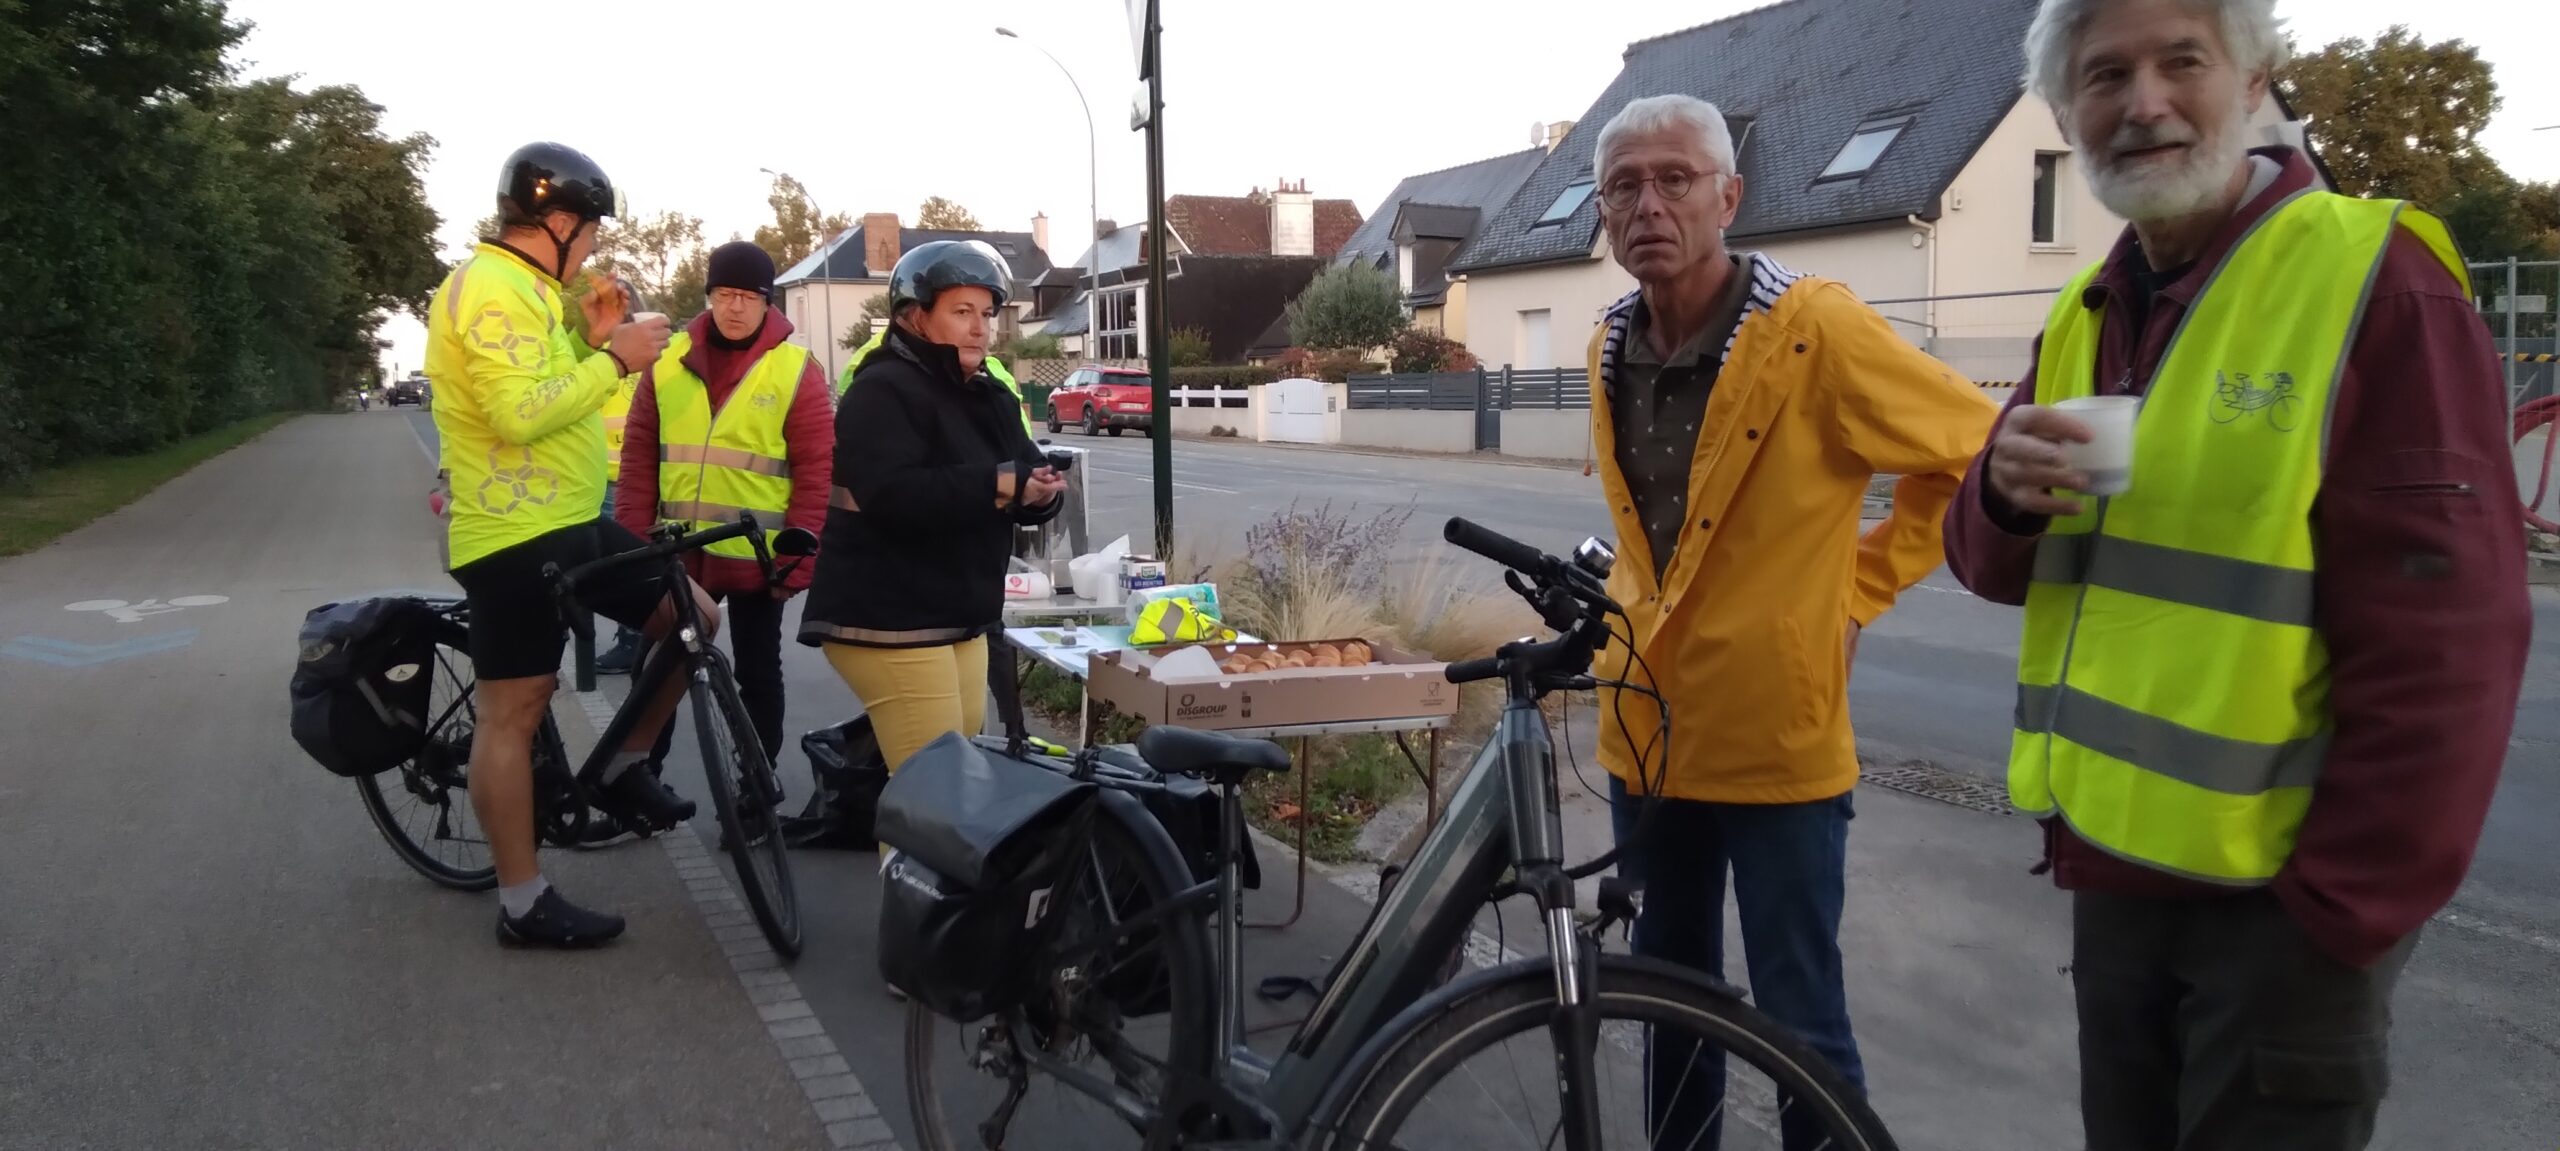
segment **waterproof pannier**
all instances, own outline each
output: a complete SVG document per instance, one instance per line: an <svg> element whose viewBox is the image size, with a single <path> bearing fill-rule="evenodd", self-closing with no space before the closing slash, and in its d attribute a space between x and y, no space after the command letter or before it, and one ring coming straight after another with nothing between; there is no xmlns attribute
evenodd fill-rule
<svg viewBox="0 0 2560 1151"><path fill-rule="evenodd" d="M783 821L786 838L792 847L868 851L876 850L875 818L880 795L888 779L887 767L869 715L863 715L833 726L804 733L800 744L810 762L815 788L801 814Z"/></svg>
<svg viewBox="0 0 2560 1151"><path fill-rule="evenodd" d="M367 776L391 769L415 756L423 745L435 672L435 633L441 617L424 601L408 597L386 597L321 605L307 613L299 635L299 657L289 685L291 734L304 751L331 773L348 777Z"/></svg>
<svg viewBox="0 0 2560 1151"><path fill-rule="evenodd" d="M1049 889L1074 838L1069 823L1086 808L1093 785L977 745L956 733L940 736L903 765L880 793L874 831L887 848L877 947L882 979L938 1014L963 1022L975 1021L1019 1003L1036 974L1029 960Z"/></svg>

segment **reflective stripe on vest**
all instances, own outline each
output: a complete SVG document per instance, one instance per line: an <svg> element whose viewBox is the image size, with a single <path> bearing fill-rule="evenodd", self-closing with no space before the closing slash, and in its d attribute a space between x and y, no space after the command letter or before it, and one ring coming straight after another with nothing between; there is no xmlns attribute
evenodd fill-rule
<svg viewBox="0 0 2560 1151"><path fill-rule="evenodd" d="M620 478L622 453L625 441L628 413L633 401L638 377L635 373L620 380L600 410L604 425L607 454L607 475L610 482L618 482Z"/></svg>
<svg viewBox="0 0 2560 1151"><path fill-rule="evenodd" d="M2401 204L2306 191L2269 211L2210 272L2142 396L2129 490L2053 520L2038 545L2027 598L2008 785L2012 804L2033 814L2059 814L2079 837L2102 850L2156 870L2232 886L2270 881L2287 860L2329 748L2328 652L2314 625L2311 508L2321 485L2333 395L2384 251L2396 226L2418 235L2467 289L2466 269L2439 221ZM2098 269L2092 265L2065 287L2048 319L2036 368L2037 403L2093 395L2102 311L2084 300Z"/></svg>
<svg viewBox="0 0 2560 1151"><path fill-rule="evenodd" d="M660 420L659 517L688 523L693 531L736 521L740 512L754 512L770 547L771 537L781 529L791 498L787 417L810 356L805 349L783 343L765 353L732 390L717 413L711 412L707 385L682 362L691 345L688 334L675 336L655 366L653 380ZM752 542L743 538L719 542L706 549L712 555L746 560L756 556Z"/></svg>

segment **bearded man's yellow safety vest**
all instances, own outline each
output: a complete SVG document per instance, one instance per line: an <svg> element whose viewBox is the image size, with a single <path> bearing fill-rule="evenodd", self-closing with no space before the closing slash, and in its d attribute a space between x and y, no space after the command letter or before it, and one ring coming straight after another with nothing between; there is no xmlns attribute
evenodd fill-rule
<svg viewBox="0 0 2560 1151"><path fill-rule="evenodd" d="M715 414L706 383L682 363L691 345L689 334L676 334L654 367L653 382L659 416L659 519L683 522L694 532L737 520L741 512L753 512L770 547L773 536L783 528L791 494L787 418L809 359L807 350L787 343L774 346L756 361ZM724 540L706 549L710 554L752 561L756 551L747 538Z"/></svg>
<svg viewBox="0 0 2560 1151"><path fill-rule="evenodd" d="M618 483L621 475L621 461L628 415L636 390L637 374L619 379L600 410L604 427L607 455L606 471L609 483Z"/></svg>
<svg viewBox="0 0 2560 1151"><path fill-rule="evenodd" d="M2156 870L2234 887L2264 885L2286 864L2324 764L2332 729L2328 653L2315 624L2312 507L2322 482L2333 394L2395 226L2420 237L2468 292L2466 268L2443 224L2404 203L2309 191L2293 196L2260 219L2211 272L2142 397L2129 492L2086 500L2080 514L2055 518L2038 544L2026 603L2008 787L2012 804L2033 815L2059 814L2079 837L2104 851ZM2038 404L2093 395L2102 312L2082 299L2098 270L2094 265L2064 288L2048 319L2035 371Z"/></svg>
<svg viewBox="0 0 2560 1151"><path fill-rule="evenodd" d="M868 357L880 347L885 336L886 326L882 325L876 328L871 338L858 348L834 384L834 395L839 404L844 391L849 387L855 373ZM1019 406L1023 401L1022 391L1018 383L998 357L990 354L985 357L984 367L987 372L1011 391ZM1022 419L1026 433L1033 433L1033 426L1028 409L1023 408Z"/></svg>

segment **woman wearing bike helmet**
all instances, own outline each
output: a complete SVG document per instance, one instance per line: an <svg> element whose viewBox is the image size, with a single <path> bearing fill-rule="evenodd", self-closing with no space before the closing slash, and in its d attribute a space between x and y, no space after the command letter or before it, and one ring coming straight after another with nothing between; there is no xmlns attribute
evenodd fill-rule
<svg viewBox="0 0 2560 1151"><path fill-rule="evenodd" d="M1001 627L1003 588L1015 526L1053 518L1066 483L1028 437L1013 393L983 369L999 311L1011 295L1011 273L1003 258L983 243L939 241L920 245L899 260L890 276L891 317L880 348L859 366L837 411L834 486L800 638L824 652L867 710L891 770L943 733L974 733L984 722L989 634Z"/></svg>

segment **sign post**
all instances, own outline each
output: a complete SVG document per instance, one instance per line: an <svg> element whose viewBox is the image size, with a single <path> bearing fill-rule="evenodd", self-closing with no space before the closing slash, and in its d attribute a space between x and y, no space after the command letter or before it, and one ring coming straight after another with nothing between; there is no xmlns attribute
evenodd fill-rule
<svg viewBox="0 0 2560 1151"><path fill-rule="evenodd" d="M1172 483L1169 330L1166 288L1166 251L1170 234L1165 217L1166 197L1164 185L1159 0L1126 0L1140 80L1146 82L1141 106L1133 109L1133 128L1145 131L1149 222L1146 237L1148 253L1148 284L1144 310L1153 410L1150 426L1153 468L1153 497L1156 557L1168 558L1174 542Z"/></svg>

